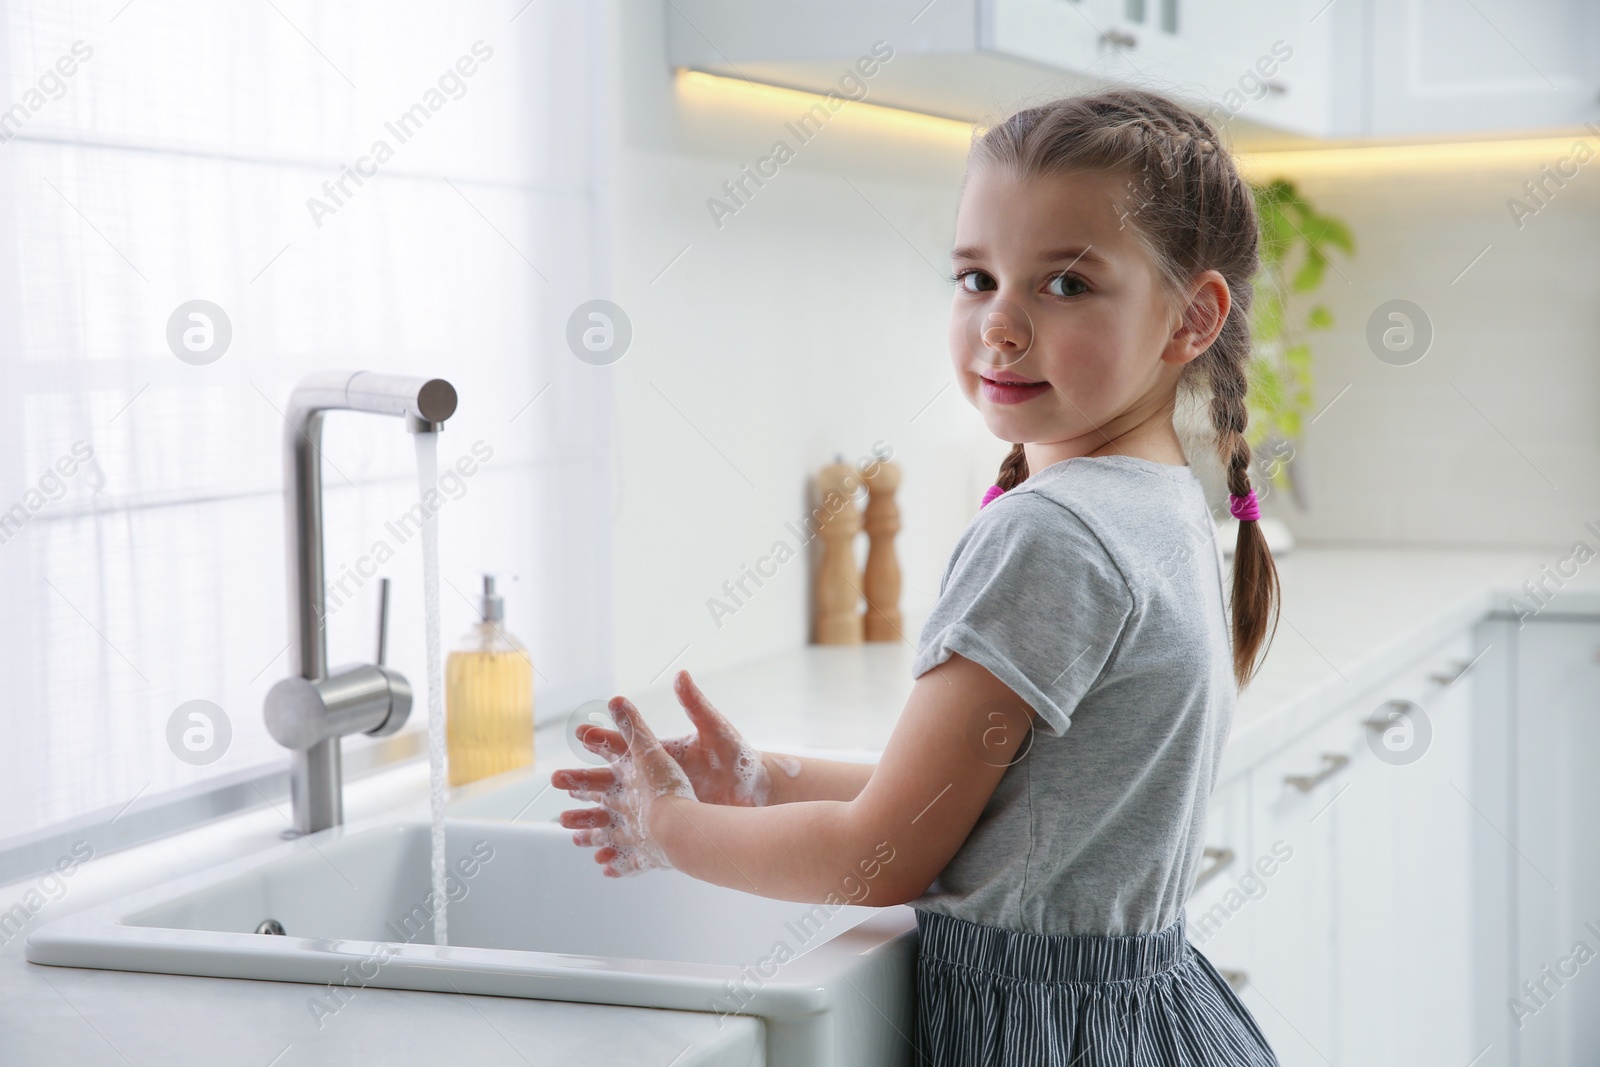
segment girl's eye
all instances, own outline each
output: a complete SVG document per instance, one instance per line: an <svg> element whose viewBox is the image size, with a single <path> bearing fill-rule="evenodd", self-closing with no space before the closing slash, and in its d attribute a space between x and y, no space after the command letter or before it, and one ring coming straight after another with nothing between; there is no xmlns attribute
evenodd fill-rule
<svg viewBox="0 0 1600 1067"><path fill-rule="evenodd" d="M1046 287L1046 292L1052 295L1064 297L1078 296L1089 290L1082 278L1072 274L1061 274L1050 279Z"/></svg>
<svg viewBox="0 0 1600 1067"><path fill-rule="evenodd" d="M991 276L980 270L969 268L958 273L955 278L956 284L968 292L986 292L997 288L997 284Z"/></svg>

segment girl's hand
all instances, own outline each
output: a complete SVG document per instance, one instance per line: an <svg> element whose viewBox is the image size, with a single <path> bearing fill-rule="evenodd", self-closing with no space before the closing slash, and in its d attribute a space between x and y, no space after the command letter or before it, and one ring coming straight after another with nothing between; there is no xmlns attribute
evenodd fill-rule
<svg viewBox="0 0 1600 1067"><path fill-rule="evenodd" d="M662 747L683 769L693 786L696 798L703 803L737 806L765 806L772 795L772 780L762 753L746 743L735 727L712 706L684 669L675 676L674 693L696 729L694 733L659 740ZM559 787L603 790L613 781L611 768L598 768L591 770L560 770L553 773L551 782ZM626 748L620 733L584 723L574 733L588 749L602 754L605 746L616 752Z"/></svg>
<svg viewBox="0 0 1600 1067"><path fill-rule="evenodd" d="M636 707L626 697L616 696L607 705L620 732L604 731L609 736L590 746L609 760L610 782L600 788L571 788L568 793L578 799L598 801L598 808L564 810L560 815L561 825L576 829L572 840L579 846L599 846L594 859L605 866L606 876L620 877L655 868L670 868L672 864L650 830L651 812L663 796L679 796L693 801L696 795L687 775L651 731ZM551 783L562 786L562 776L573 772L555 771Z"/></svg>

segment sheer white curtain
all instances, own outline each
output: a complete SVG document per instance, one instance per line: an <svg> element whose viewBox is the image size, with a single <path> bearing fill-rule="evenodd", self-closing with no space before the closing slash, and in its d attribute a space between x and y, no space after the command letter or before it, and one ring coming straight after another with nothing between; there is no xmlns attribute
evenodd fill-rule
<svg viewBox="0 0 1600 1067"><path fill-rule="evenodd" d="M315 370L365 369L449 378L461 400L440 441L441 467L472 455L440 513L445 648L467 628L482 572L500 575L509 626L532 649L539 718L561 715L609 686L609 369L577 360L566 344L567 318L582 301L609 295L604 211L605 45L602 6L578 0L427 2L277 0L0 0L0 505L0 840L197 781L285 759L261 726L262 694L287 671L281 412L293 383ZM418 691L410 732L425 724L420 545L389 526L417 499L410 437L397 419L332 415L325 439L329 579L350 574L329 625L332 663L373 657L377 576L393 578L390 658ZM222 758L199 766L175 757L166 736L172 712L191 699L221 706L233 736ZM169 323L180 306L201 299L222 309L232 340L200 352L169 344ZM382 542L393 555L376 572L357 564Z"/></svg>

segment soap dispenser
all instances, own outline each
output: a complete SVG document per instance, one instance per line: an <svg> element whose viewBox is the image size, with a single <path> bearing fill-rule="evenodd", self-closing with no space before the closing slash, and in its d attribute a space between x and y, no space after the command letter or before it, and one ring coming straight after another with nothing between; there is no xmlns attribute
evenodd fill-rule
<svg viewBox="0 0 1600 1067"><path fill-rule="evenodd" d="M504 629L504 600L495 591L495 578L484 575L480 618L458 647L450 652L446 664L447 743L450 786L458 786L534 762L532 663L524 646Z"/></svg>

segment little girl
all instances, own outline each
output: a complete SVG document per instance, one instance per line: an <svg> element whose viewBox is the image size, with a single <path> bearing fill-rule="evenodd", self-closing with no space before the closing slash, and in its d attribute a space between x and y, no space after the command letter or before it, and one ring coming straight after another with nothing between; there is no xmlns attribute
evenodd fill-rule
<svg viewBox="0 0 1600 1067"><path fill-rule="evenodd" d="M876 766L755 752L680 671L674 687L697 732L659 741L626 697L609 703L618 730L580 726L580 739L610 765L553 772L552 784L601 806L564 812L561 820L612 877L668 865L697 878L773 898L820 903L875 856L864 906L913 905L918 927L916 1062L940 1065L1275 1065L1278 1061L1246 1008L1185 933L1184 905L1201 862L1206 808L1240 689L1250 681L1278 601L1277 574L1259 528L1244 431L1251 281L1257 267L1257 225L1251 194L1209 123L1156 94L1118 89L1027 108L975 139L958 209L950 339L956 379L995 437L1015 444L953 552L918 645L911 696ZM1228 602L1211 514L1172 424L1178 394L1204 387L1239 531Z"/></svg>

